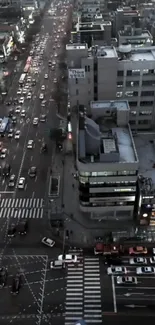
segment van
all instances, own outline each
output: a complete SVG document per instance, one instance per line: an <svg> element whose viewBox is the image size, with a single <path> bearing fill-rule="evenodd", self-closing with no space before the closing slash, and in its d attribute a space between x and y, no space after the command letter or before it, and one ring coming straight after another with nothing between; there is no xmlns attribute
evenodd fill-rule
<svg viewBox="0 0 155 325"><path fill-rule="evenodd" d="M50 268L53 269L64 269L65 267L65 265L63 261L55 260L56 261L51 261L50 264Z"/></svg>

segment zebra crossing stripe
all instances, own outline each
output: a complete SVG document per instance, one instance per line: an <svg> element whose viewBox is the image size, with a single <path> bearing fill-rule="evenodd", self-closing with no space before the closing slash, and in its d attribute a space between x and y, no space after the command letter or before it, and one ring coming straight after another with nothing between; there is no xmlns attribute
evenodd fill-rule
<svg viewBox="0 0 155 325"><path fill-rule="evenodd" d="M9 218L18 219L42 219L43 217L43 208L31 208L30 210L28 209L19 209L17 212L15 209L9 208L1 208L0 214L0 218L5 219L11 219Z"/></svg>
<svg viewBox="0 0 155 325"><path fill-rule="evenodd" d="M43 202L44 200L40 198L15 198L17 199L9 198L3 198L0 202L0 208L42 208L43 206Z"/></svg>

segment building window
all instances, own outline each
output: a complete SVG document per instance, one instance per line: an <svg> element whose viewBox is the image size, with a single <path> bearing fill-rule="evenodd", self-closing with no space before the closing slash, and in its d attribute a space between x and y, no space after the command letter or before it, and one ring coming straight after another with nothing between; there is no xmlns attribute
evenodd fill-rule
<svg viewBox="0 0 155 325"><path fill-rule="evenodd" d="M119 70L118 72L117 70L117 76L124 76L124 71L123 70Z"/></svg>
<svg viewBox="0 0 155 325"><path fill-rule="evenodd" d="M75 81L76 79L76 84L78 84L78 79L76 77Z"/></svg>
<svg viewBox="0 0 155 325"><path fill-rule="evenodd" d="M136 121L134 120L130 120L130 125L135 125L136 123Z"/></svg>
<svg viewBox="0 0 155 325"><path fill-rule="evenodd" d="M132 76L132 70L127 70L127 76Z"/></svg>
<svg viewBox="0 0 155 325"><path fill-rule="evenodd" d="M142 111L138 114L141 116L148 116L152 115L152 111Z"/></svg>
<svg viewBox="0 0 155 325"><path fill-rule="evenodd" d="M117 82L117 87L123 87L123 82L121 81L119 82Z"/></svg>
<svg viewBox="0 0 155 325"><path fill-rule="evenodd" d="M91 95L91 90L89 88L88 93L88 95Z"/></svg>
<svg viewBox="0 0 155 325"><path fill-rule="evenodd" d="M88 64L88 72L90 72L90 66Z"/></svg>
<svg viewBox="0 0 155 325"><path fill-rule="evenodd" d="M143 106L153 106L153 101L141 101L140 104L141 108Z"/></svg>
<svg viewBox="0 0 155 325"><path fill-rule="evenodd" d="M137 105L137 101L131 101L133 102L129 102L129 106L132 107L136 107Z"/></svg>
<svg viewBox="0 0 155 325"><path fill-rule="evenodd" d="M122 92L117 92L116 95L117 98L121 98L123 94Z"/></svg>
<svg viewBox="0 0 155 325"><path fill-rule="evenodd" d="M138 92L134 91L127 91L126 93L125 91L125 96L129 97L138 96Z"/></svg>
<svg viewBox="0 0 155 325"><path fill-rule="evenodd" d="M130 111L130 115L136 116L137 114L137 112L135 111Z"/></svg>
<svg viewBox="0 0 155 325"><path fill-rule="evenodd" d="M126 87L134 87L139 86L139 81L127 81L126 83Z"/></svg>
<svg viewBox="0 0 155 325"><path fill-rule="evenodd" d="M89 71L88 70L86 65L85 68L85 72Z"/></svg>
<svg viewBox="0 0 155 325"><path fill-rule="evenodd" d="M76 89L76 95L79 95L79 91L80 90Z"/></svg>
<svg viewBox="0 0 155 325"><path fill-rule="evenodd" d="M132 75L140 75L140 70L136 69L134 70L132 70Z"/></svg>
<svg viewBox="0 0 155 325"><path fill-rule="evenodd" d="M154 96L154 91L142 91L141 94L141 96Z"/></svg>
<svg viewBox="0 0 155 325"><path fill-rule="evenodd" d="M155 86L155 81L151 80L143 80L142 82L142 86Z"/></svg>
<svg viewBox="0 0 155 325"><path fill-rule="evenodd" d="M150 120L139 120L138 123L140 125L146 125L150 124Z"/></svg>

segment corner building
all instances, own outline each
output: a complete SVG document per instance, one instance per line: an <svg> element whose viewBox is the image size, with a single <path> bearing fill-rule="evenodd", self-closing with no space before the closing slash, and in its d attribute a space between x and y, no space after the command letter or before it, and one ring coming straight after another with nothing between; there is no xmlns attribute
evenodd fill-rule
<svg viewBox="0 0 155 325"><path fill-rule="evenodd" d="M130 110L127 101L122 101L106 101L90 102L90 108L91 118L87 116L82 112L79 113L79 120L77 132L77 161L76 161L79 177L79 202L81 211L90 213L92 218L96 219L115 220L121 221L124 220L133 221L136 196L139 162L129 123L129 114Z"/></svg>

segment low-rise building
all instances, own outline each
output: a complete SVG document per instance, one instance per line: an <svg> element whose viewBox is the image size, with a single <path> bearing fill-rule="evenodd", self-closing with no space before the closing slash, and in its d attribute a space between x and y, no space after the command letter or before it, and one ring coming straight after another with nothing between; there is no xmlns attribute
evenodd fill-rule
<svg viewBox="0 0 155 325"><path fill-rule="evenodd" d="M132 48L131 44L127 45L121 45L118 49L111 46L99 47L101 46L95 46L89 49L88 48L87 44L70 44L66 46L67 52L68 76L68 85L70 98L71 108L77 107L80 104L85 106L89 110L90 104L89 106L90 101L105 100L112 100L121 99L128 100L130 108L130 116L129 118L131 127L136 130L141 129L150 129L154 128L155 122L155 50L155 46L138 48Z"/></svg>
<svg viewBox="0 0 155 325"><path fill-rule="evenodd" d="M150 32L146 30L142 30L141 28L133 28L130 26L126 26L124 29L118 32L118 44L119 46L126 43L129 44L131 44L132 47L144 47L142 46L148 47L153 45L153 38Z"/></svg>
<svg viewBox="0 0 155 325"><path fill-rule="evenodd" d="M92 218L111 220L118 219L119 221L124 220L133 220L135 205L137 185L139 162L132 135L129 124L129 113L130 109L127 101L99 101L90 103L90 110L91 118L83 113L79 113L79 119L77 137L77 161L76 161L79 177L79 202L81 211L90 213Z"/></svg>

